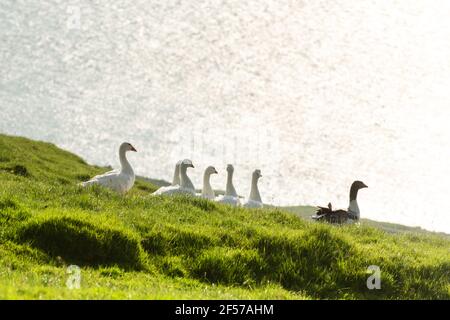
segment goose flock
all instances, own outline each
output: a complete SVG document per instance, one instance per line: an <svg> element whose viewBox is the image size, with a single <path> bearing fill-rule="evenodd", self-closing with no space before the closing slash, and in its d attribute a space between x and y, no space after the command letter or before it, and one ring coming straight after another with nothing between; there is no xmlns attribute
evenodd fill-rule
<svg viewBox="0 0 450 320"><path fill-rule="evenodd" d="M197 193L193 183L187 174L189 168L195 168L191 160L186 159L176 162L172 183L170 186L161 187L151 195L156 196L163 196L184 195L204 198L213 201L235 207L242 206L246 208L264 208L258 186L258 181L262 177L261 170L257 169L252 173L251 184L251 189L249 197L242 202L233 184L234 167L230 164L226 167L227 175L226 190L224 195L216 196L215 192L211 186L210 180L212 175L218 174L216 168L212 166L207 167L204 173L203 180L203 187L200 193ZM95 176L90 180L79 184L84 187L95 185L100 185L113 190L119 193L124 194L130 190L133 186L135 181L135 174L126 156L128 151L138 152L129 142L123 142L119 148L119 158L121 166L121 170L113 170L103 174ZM318 207L317 214L311 218L317 221L324 221L336 224L351 223L359 220L360 216L360 212L357 200L357 195L359 190L368 187L361 181L356 181L351 184L349 206L347 210L333 210L330 202L327 207Z"/></svg>

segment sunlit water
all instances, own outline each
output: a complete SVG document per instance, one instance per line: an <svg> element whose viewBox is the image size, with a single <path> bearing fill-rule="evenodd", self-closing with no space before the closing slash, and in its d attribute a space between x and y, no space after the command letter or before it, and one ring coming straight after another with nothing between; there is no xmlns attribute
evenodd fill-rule
<svg viewBox="0 0 450 320"><path fill-rule="evenodd" d="M193 180L200 187L203 168L212 163L221 173L212 179L214 188L225 189L225 164L234 162L236 169L236 187L243 196L249 193L251 170L260 167L264 176L260 186L264 201L278 205L327 204L330 200L337 207L347 207L349 184L356 179L363 180L370 188L360 192L359 201L363 217L420 226L432 230L450 232L450 216L447 204L450 187L450 116L450 2L446 0L334 1L321 0L233 1L86 1L23 1L1 0L0 5L0 132L49 141L83 156L90 163L118 166L117 146L126 139L140 151L129 157L138 174L170 180L175 160L189 156L194 161Z"/></svg>

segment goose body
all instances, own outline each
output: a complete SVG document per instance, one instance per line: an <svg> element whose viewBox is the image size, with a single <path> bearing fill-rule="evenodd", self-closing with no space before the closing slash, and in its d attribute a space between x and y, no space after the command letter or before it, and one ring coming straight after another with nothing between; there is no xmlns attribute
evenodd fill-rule
<svg viewBox="0 0 450 320"><path fill-rule="evenodd" d="M239 197L230 196L224 195L220 196L219 195L216 199L216 202L229 205L235 207L240 206L240 201Z"/></svg>
<svg viewBox="0 0 450 320"><path fill-rule="evenodd" d="M264 207L262 202L252 200L248 199L244 204L243 207L248 208L253 208L255 209L262 208Z"/></svg>
<svg viewBox="0 0 450 320"><path fill-rule="evenodd" d="M367 185L360 181L354 181L350 189L350 195L349 206L347 210L333 210L331 203L329 203L327 207L318 207L318 209L315 216L311 217L318 221L325 221L336 224L351 223L359 220L360 216L360 212L357 200L357 195L359 190L363 188L367 188Z"/></svg>
<svg viewBox="0 0 450 320"><path fill-rule="evenodd" d="M122 194L126 193L128 191L133 187L135 180L135 175L133 170L131 166L126 157L126 152L131 151L136 152L136 149L129 143L125 142L120 145L119 151L119 157L121 165L121 169L117 170L113 170L103 174L95 176L91 180L81 183L81 186L86 187L94 185L100 185L106 187Z"/></svg>
<svg viewBox="0 0 450 320"><path fill-rule="evenodd" d="M216 169L214 167L210 166L205 170L205 171L203 179L203 188L201 193L196 195L198 196L206 199L213 200L215 199L215 193L211 186L210 181L210 179L211 175L216 174L218 173Z"/></svg>
<svg viewBox="0 0 450 320"><path fill-rule="evenodd" d="M153 195L162 195L166 196L179 195L196 195L195 190L187 189L189 188L184 188L180 186L176 185L178 186L173 186L163 187L154 192Z"/></svg>
<svg viewBox="0 0 450 320"><path fill-rule="evenodd" d="M235 207L240 205L240 200L235 189L232 181L234 172L234 168L230 163L227 167L227 180L226 191L225 195L217 197L216 201L220 203L225 204L232 206L236 206Z"/></svg>
<svg viewBox="0 0 450 320"><path fill-rule="evenodd" d="M162 187L152 194L155 195L165 195L167 196L183 194L186 195L195 195L195 189L193 183L187 175L187 170L190 166L190 168L194 168L191 160L185 159L180 163L179 167L180 185L174 185L166 187ZM173 183L177 182L174 175L174 179ZM176 166L175 173L178 171Z"/></svg>
<svg viewBox="0 0 450 320"><path fill-rule="evenodd" d="M252 175L252 182L250 195L248 199L244 204L243 206L247 208L263 208L263 205L258 187L258 180L262 177L261 172L260 170L255 170Z"/></svg>

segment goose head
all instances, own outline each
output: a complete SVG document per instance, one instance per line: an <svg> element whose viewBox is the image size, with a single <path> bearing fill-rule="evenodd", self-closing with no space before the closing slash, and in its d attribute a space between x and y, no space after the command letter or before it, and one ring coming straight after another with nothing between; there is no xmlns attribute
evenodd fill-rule
<svg viewBox="0 0 450 320"><path fill-rule="evenodd" d="M180 165L181 167L190 168L195 168L191 160L187 159L186 159L182 161Z"/></svg>
<svg viewBox="0 0 450 320"><path fill-rule="evenodd" d="M207 167L205 171L205 175L207 175L218 174L217 170L214 168L216 167L210 166L208 167Z"/></svg>
<svg viewBox="0 0 450 320"><path fill-rule="evenodd" d="M226 169L229 174L232 174L234 171L234 166L230 164L228 164Z"/></svg>
<svg viewBox="0 0 450 320"><path fill-rule="evenodd" d="M125 142L121 144L120 149L121 151L125 152L130 151L137 152L137 150L130 144L131 143Z"/></svg>
<svg viewBox="0 0 450 320"><path fill-rule="evenodd" d="M354 181L351 187L352 188L358 190L365 188L368 188L368 186L364 183L361 181Z"/></svg>
<svg viewBox="0 0 450 320"><path fill-rule="evenodd" d="M261 170L257 169L253 172L253 179L258 180L261 178L262 178Z"/></svg>
<svg viewBox="0 0 450 320"><path fill-rule="evenodd" d="M354 181L351 186L350 191L350 201L352 201L356 200L357 196L359 190L364 188L368 188L368 186L364 183L361 181Z"/></svg>

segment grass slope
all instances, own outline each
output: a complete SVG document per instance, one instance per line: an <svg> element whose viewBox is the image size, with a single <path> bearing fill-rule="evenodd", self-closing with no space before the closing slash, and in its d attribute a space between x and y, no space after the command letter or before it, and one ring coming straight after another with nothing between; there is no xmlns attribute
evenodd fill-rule
<svg viewBox="0 0 450 320"><path fill-rule="evenodd" d="M420 233L426 235L434 235L442 237L450 241L450 235L442 232L434 232L428 231L419 227L414 227L402 225L394 223L376 221L368 219L363 218L359 221L362 225L374 227L393 234L400 233ZM306 219L311 220L311 216L315 215L318 207L308 206L293 206L289 207L280 207L280 209L288 211L293 213L302 218Z"/></svg>
<svg viewBox="0 0 450 320"><path fill-rule="evenodd" d="M204 200L184 197L169 198L148 196L157 187L140 178L129 194L121 196L103 188L81 189L77 183L105 170L86 164L82 159L51 144L15 137L0 135L0 299L79 299L141 299L326 299L330 298L363 299L411 298L415 299L450 298L450 242L448 238L434 234L410 233L392 234L381 229L364 225L339 227L309 222L289 212L275 209L251 210L232 208ZM381 266L382 290L368 290L366 286L367 268L371 265ZM81 266L81 289L67 289L67 268L71 263Z"/></svg>

